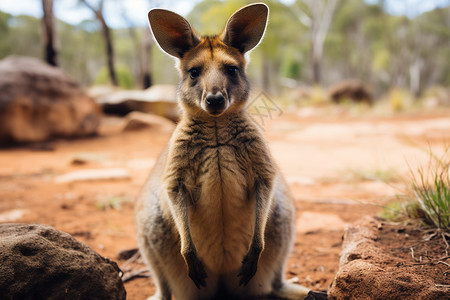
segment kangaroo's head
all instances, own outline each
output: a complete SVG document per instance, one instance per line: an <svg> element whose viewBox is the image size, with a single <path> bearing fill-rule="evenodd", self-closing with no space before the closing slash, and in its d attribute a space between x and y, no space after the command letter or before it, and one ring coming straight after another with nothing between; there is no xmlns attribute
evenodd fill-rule
<svg viewBox="0 0 450 300"><path fill-rule="evenodd" d="M148 13L151 30L158 44L166 53L175 57L179 60L179 70L182 78L178 89L178 96L185 111L192 114L200 115L219 116L229 112L235 112L243 109L249 95L249 84L245 74L246 62L244 54L256 46L260 41L264 33L267 21L268 8L265 4L259 3L243 7L231 16L221 34L214 36L198 36L193 30L187 20L175 13L161 9L153 9Z"/></svg>

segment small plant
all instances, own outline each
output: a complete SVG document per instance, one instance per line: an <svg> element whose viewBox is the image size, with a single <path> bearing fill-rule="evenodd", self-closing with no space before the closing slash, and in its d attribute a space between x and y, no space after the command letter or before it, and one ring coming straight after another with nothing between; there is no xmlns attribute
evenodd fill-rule
<svg viewBox="0 0 450 300"><path fill-rule="evenodd" d="M405 194L400 197L399 201L388 205L381 214L382 217L392 220L403 221L410 223L420 223L434 229L444 232L450 233L450 165L449 148L447 148L442 157L437 157L430 150L430 160L428 166L419 165L415 173L410 166L410 181Z"/></svg>
<svg viewBox="0 0 450 300"><path fill-rule="evenodd" d="M121 210L123 204L131 201L127 197L121 196L111 196L97 201L96 205L98 209L105 210L111 210L109 209L117 210Z"/></svg>
<svg viewBox="0 0 450 300"><path fill-rule="evenodd" d="M364 181L377 181L387 183L398 182L400 179L400 177L396 170L390 168L388 169L374 168L376 169L365 169L349 170L347 177L349 181L359 182Z"/></svg>
<svg viewBox="0 0 450 300"><path fill-rule="evenodd" d="M450 177L449 173L450 161L448 158L448 148L444 153L443 157L439 158L435 156L430 152L430 166L425 170L422 165L418 168L416 176L412 175L412 185L411 190L416 206L412 211L423 220L425 224L433 227L447 231L450 231Z"/></svg>
<svg viewBox="0 0 450 300"><path fill-rule="evenodd" d="M412 102L412 96L408 91L397 88L395 88L390 91L388 95L388 99L390 106L393 111L398 112L403 110L411 106Z"/></svg>

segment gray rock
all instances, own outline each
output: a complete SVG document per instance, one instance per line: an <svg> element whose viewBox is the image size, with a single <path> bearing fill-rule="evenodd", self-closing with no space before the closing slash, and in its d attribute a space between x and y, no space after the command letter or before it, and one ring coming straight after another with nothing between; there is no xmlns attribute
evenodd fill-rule
<svg viewBox="0 0 450 300"><path fill-rule="evenodd" d="M116 264L108 259L101 256L86 245L76 240L70 235L57 230L49 226L36 224L0 224L0 291L1 299L15 299L19 300L36 299L126 299L126 293L119 274L120 270Z"/></svg>
<svg viewBox="0 0 450 300"><path fill-rule="evenodd" d="M157 129L162 132L171 133L175 128L175 124L168 119L163 117L151 114L136 111L129 113L126 117L126 124L123 131L133 131L142 129L147 128L153 128Z"/></svg>
<svg viewBox="0 0 450 300"><path fill-rule="evenodd" d="M167 118L175 122L179 120L180 114L176 98L176 87L171 85L155 85L146 90L121 90L102 93L98 93L93 89L91 93L93 96L97 94L96 101L102 108L104 113L124 116L133 111L149 113Z"/></svg>
<svg viewBox="0 0 450 300"><path fill-rule="evenodd" d="M35 58L15 56L11 56L0 61L0 143L17 142L41 142L56 137L81 137L96 134L100 121L100 110L97 104L84 91L81 86L69 77L60 69L49 65Z"/></svg>

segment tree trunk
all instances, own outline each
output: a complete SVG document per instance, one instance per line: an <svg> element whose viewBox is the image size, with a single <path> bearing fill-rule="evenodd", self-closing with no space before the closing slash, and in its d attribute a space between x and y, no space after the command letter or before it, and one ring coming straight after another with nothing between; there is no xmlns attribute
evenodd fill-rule
<svg viewBox="0 0 450 300"><path fill-rule="evenodd" d="M312 62L312 79L314 84L320 84L322 79L321 76L321 55L319 56L313 54L313 56L311 60Z"/></svg>
<svg viewBox="0 0 450 300"><path fill-rule="evenodd" d="M411 93L415 95L417 98L420 94L421 90L421 81L420 79L422 63L420 60L421 59L417 59L409 66L410 88Z"/></svg>
<svg viewBox="0 0 450 300"><path fill-rule="evenodd" d="M58 66L58 52L55 45L54 17L53 12L53 0L42 0L43 14L44 39L45 61L49 64L53 66Z"/></svg>
<svg viewBox="0 0 450 300"><path fill-rule="evenodd" d="M152 60L151 51L153 43L153 39L152 41L150 30L149 32L148 28L144 34L142 46L142 58L141 69L142 77L143 83L142 81L143 87L144 89L148 88L153 84L152 79L151 73L152 67Z"/></svg>
<svg viewBox="0 0 450 300"><path fill-rule="evenodd" d="M314 84L320 84L322 79L321 76L321 67L324 42L329 30L334 13L338 3L341 0L310 0L309 5L312 17L311 18L311 56L312 78Z"/></svg>
<svg viewBox="0 0 450 300"><path fill-rule="evenodd" d="M114 52L111 35L109 27L107 25L105 20L103 16L103 6L104 0L99 1L99 8L95 8L86 0L81 0L87 7L93 11L96 17L101 24L102 28L102 32L105 42L106 49L107 63L108 71L111 83L115 86L118 86L115 70L114 57Z"/></svg>
<svg viewBox="0 0 450 300"><path fill-rule="evenodd" d="M113 46L111 37L110 30L105 21L102 14L101 13L98 17L102 25L102 30L105 41L106 46L107 58L107 62L108 70L111 82L114 86L118 86L118 84L115 71L114 56Z"/></svg>

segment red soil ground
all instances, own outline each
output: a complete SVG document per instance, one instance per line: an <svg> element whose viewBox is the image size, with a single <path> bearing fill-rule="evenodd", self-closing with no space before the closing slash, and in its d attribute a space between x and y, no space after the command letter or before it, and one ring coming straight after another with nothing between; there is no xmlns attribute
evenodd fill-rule
<svg viewBox="0 0 450 300"><path fill-rule="evenodd" d="M292 189L297 201L297 233L295 245L288 264L286 277L293 281L318 290L327 290L337 270L344 226L366 215L375 215L383 204L394 199L396 194L401 193L409 172L408 163L413 167L419 162L428 162L430 148L437 154L444 152L445 142L450 140L450 119L447 114L394 117L359 117L331 116L302 117L300 113L286 113L279 117L264 123L264 129L274 156ZM122 120L107 118L103 123L98 137L68 141L60 140L45 144L4 149L0 150L0 222L15 222L44 223L71 234L87 244L104 256L114 259L121 265L125 261L117 261L118 252L136 247L133 219L133 203L151 168L170 135L150 128L131 132L122 132ZM76 170L122 168L129 172L129 177L115 180L92 180L69 182L60 182L60 176ZM125 284L129 299L145 299L155 291L151 278L137 278Z"/></svg>

